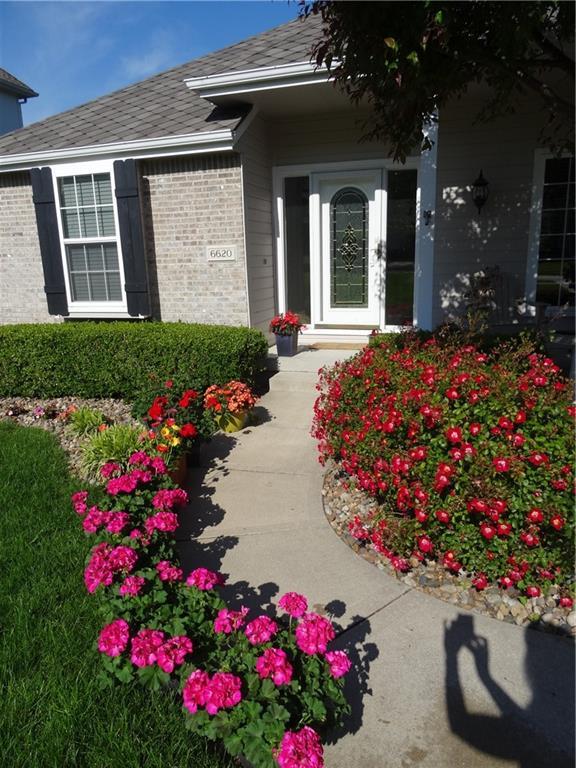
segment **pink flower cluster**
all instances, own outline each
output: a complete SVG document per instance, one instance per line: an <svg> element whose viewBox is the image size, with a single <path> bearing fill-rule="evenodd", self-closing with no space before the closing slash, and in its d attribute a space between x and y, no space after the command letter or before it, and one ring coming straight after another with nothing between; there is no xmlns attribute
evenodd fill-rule
<svg viewBox="0 0 576 768"><path fill-rule="evenodd" d="M256 669L261 679L271 678L275 685L279 686L290 683L292 679L293 669L289 662L286 654L282 649L272 648L267 648L262 655L256 660Z"/></svg>
<svg viewBox="0 0 576 768"><path fill-rule="evenodd" d="M208 569L202 567L196 569L190 573L186 580L186 586L194 586L201 590L208 590L213 589L216 585L221 585L225 583L225 579L222 574L208 570Z"/></svg>
<svg viewBox="0 0 576 768"><path fill-rule="evenodd" d="M306 598L302 595L295 592L288 592L281 597L278 603L279 607L294 618L299 618L307 611L308 605Z"/></svg>
<svg viewBox="0 0 576 768"><path fill-rule="evenodd" d="M130 547L121 545L113 548L103 541L93 549L91 558L85 570L84 579L88 592L93 593L100 585L107 586L111 584L116 572L131 572L138 558L136 552Z"/></svg>
<svg viewBox="0 0 576 768"><path fill-rule="evenodd" d="M129 625L124 619L116 619L102 629L99 635L98 642L98 650L110 657L117 657L126 649L129 639Z"/></svg>
<svg viewBox="0 0 576 768"><path fill-rule="evenodd" d="M150 471L139 469L135 469L125 474L111 478L106 485L106 490L109 495L128 494L133 493L139 485L143 485L148 483L152 480L153 475Z"/></svg>
<svg viewBox="0 0 576 768"><path fill-rule="evenodd" d="M329 651L325 653L325 658L329 665L332 677L337 678L344 676L348 672L351 667L351 662L345 651Z"/></svg>
<svg viewBox="0 0 576 768"><path fill-rule="evenodd" d="M88 508L87 503L88 495L88 491L79 491L72 494L71 499L73 507L75 511L79 516L83 516L86 512Z"/></svg>
<svg viewBox="0 0 576 768"><path fill-rule="evenodd" d="M208 713L212 715L217 714L220 709L230 709L239 703L242 699L241 684L241 679L231 673L217 672L212 677L204 671L197 668L188 678L183 689L183 699L185 708L192 713L196 713L199 707L204 707Z"/></svg>
<svg viewBox="0 0 576 768"><path fill-rule="evenodd" d="M214 622L214 632L219 633L230 634L243 626L245 617L248 613L248 608L242 606L239 611L235 611L227 609L223 609L219 610L217 617Z"/></svg>
<svg viewBox="0 0 576 768"><path fill-rule="evenodd" d="M178 517L176 513L168 511L160 511L155 514L148 517L144 524L145 529L148 535L151 535L156 530L163 532L174 532L178 526Z"/></svg>
<svg viewBox="0 0 576 768"><path fill-rule="evenodd" d="M156 508L162 510L170 510L177 506L182 506L188 502L188 497L187 492L180 488L174 489L161 489L155 494L152 500L152 505Z"/></svg>
<svg viewBox="0 0 576 768"><path fill-rule="evenodd" d="M87 533L96 533L101 527L105 526L107 531L114 534L119 534L129 521L129 516L127 512L117 511L101 510L95 506L91 506L82 522L83 528Z"/></svg>
<svg viewBox="0 0 576 768"><path fill-rule="evenodd" d="M269 641L277 632L278 628L277 624L273 620L263 614L246 625L245 632L246 636L252 645L257 645Z"/></svg>
<svg viewBox="0 0 576 768"><path fill-rule="evenodd" d="M134 665L140 668L150 666L156 663L164 672L172 673L175 667L180 665L184 662L186 655L192 653L193 647L192 641L187 636L176 636L166 640L163 631L145 628L139 631L136 636L132 638L131 649L131 660Z"/></svg>
<svg viewBox="0 0 576 768"><path fill-rule="evenodd" d="M165 461L159 456L150 456L143 451L137 451L131 455L128 461L129 465L138 465L143 468L149 468L153 470L156 475L166 474L167 468Z"/></svg>
<svg viewBox="0 0 576 768"><path fill-rule="evenodd" d="M156 567L160 580L170 582L177 581L181 581L183 575L183 571L168 561L161 561L157 563Z"/></svg>
<svg viewBox="0 0 576 768"><path fill-rule="evenodd" d="M132 575L125 578L119 589L119 594L124 597L125 596L134 597L138 595L145 583L146 579L140 576Z"/></svg>
<svg viewBox="0 0 576 768"><path fill-rule="evenodd" d="M280 768L323 768L324 764L323 757L323 750L320 738L316 732L307 725L299 731L292 732L288 731L284 734L279 748L276 752L275 757Z"/></svg>
<svg viewBox="0 0 576 768"><path fill-rule="evenodd" d="M114 462L106 462L100 469L100 473L103 478L108 479L113 475L121 471L120 465Z"/></svg>
<svg viewBox="0 0 576 768"><path fill-rule="evenodd" d="M335 635L334 629L330 621L324 617L314 613L305 614L295 630L296 642L300 650L309 655L326 652L327 643L334 639Z"/></svg>

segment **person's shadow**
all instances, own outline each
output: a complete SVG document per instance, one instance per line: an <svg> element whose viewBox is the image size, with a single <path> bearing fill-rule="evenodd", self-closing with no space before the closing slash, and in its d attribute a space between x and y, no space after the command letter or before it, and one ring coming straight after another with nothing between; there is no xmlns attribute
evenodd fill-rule
<svg viewBox="0 0 576 768"><path fill-rule="evenodd" d="M532 701L525 707L519 706L491 676L489 668L489 650L486 638L475 634L472 616L460 615L453 623L445 627L446 677L445 686L447 713L452 732L478 750L495 757L513 761L521 768L574 768L574 657L572 644L566 639L547 635L531 630L525 631L526 647L525 668L526 676L532 690ZM479 678L500 711L499 716L472 713L467 710L463 686L460 678L458 656L466 648L473 656Z"/></svg>

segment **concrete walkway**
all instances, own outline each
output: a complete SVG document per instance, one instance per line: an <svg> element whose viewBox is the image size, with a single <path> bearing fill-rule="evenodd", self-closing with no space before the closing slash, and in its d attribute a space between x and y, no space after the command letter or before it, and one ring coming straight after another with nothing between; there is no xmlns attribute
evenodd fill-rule
<svg viewBox="0 0 576 768"><path fill-rule="evenodd" d="M491 768L495 766L518 766L522 768L573 767L574 715L574 650L570 640L523 629L462 610L407 587L355 555L334 533L324 518L321 499L323 471L318 463L315 444L309 434L318 368L353 353L327 350L302 350L296 357L280 360L280 372L270 380L270 392L262 398L257 414L262 423L233 436L221 435L202 450L201 467L190 471L192 503L181 533L180 549L187 568L203 565L229 573L226 598L263 610L289 589L306 594L313 609L329 611L342 629L336 646L347 649L356 665L347 682L354 712L340 735L326 746L326 768Z"/></svg>

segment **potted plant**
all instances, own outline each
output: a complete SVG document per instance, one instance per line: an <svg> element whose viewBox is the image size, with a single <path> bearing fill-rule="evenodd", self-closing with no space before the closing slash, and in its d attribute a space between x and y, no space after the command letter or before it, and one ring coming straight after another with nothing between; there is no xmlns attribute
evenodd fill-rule
<svg viewBox="0 0 576 768"><path fill-rule="evenodd" d="M298 334L305 326L301 321L297 314L289 310L276 316L270 321L269 331L275 334L277 350L278 356L292 356L296 354L298 343Z"/></svg>
<svg viewBox="0 0 576 768"><path fill-rule="evenodd" d="M257 398L245 383L233 380L223 387L212 385L205 391L203 403L206 410L211 412L218 427L226 432L235 432L244 428L247 424L249 413L256 402Z"/></svg>

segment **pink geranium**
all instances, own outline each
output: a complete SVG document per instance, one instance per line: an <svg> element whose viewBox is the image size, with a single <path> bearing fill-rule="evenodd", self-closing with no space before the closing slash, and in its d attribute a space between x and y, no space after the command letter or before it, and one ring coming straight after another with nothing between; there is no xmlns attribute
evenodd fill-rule
<svg viewBox="0 0 576 768"><path fill-rule="evenodd" d="M242 684L240 678L232 674L223 672L218 672L213 675L205 692L205 707L207 712L213 715L217 714L220 709L230 709L240 702L242 698L241 687Z"/></svg>
<svg viewBox="0 0 576 768"><path fill-rule="evenodd" d="M85 515L82 521L82 527L86 533L96 533L99 529L101 527L109 522L111 514L109 511L101 510L96 506L92 506Z"/></svg>
<svg viewBox="0 0 576 768"><path fill-rule="evenodd" d="M254 645L260 644L268 641L275 635L278 629L276 622L264 615L263 615L253 620L246 626L245 631L246 636L251 644Z"/></svg>
<svg viewBox="0 0 576 768"><path fill-rule="evenodd" d="M100 473L102 477L107 479L117 472L121 469L120 465L114 462L107 462L100 468Z"/></svg>
<svg viewBox="0 0 576 768"><path fill-rule="evenodd" d="M113 571L131 571L133 568L138 558L137 553L130 546L120 545L110 550L108 557L109 564Z"/></svg>
<svg viewBox="0 0 576 768"><path fill-rule="evenodd" d="M208 570L208 569L202 567L196 569L190 573L186 580L186 586L194 586L201 590L208 590L213 589L216 585L220 585L224 584L225 580L222 574Z"/></svg>
<svg viewBox="0 0 576 768"><path fill-rule="evenodd" d="M275 757L280 768L323 768L324 764L323 759L323 750L320 738L316 732L308 726L304 726L300 731L293 732L289 731L285 732L279 748L275 753Z"/></svg>
<svg viewBox="0 0 576 768"><path fill-rule="evenodd" d="M294 592L288 592L281 597L278 604L280 608L294 618L299 618L306 612L308 605L306 598L301 594Z"/></svg>
<svg viewBox="0 0 576 768"><path fill-rule="evenodd" d="M206 694L210 680L209 674L202 670L197 669L189 676L183 688L183 697L184 707L192 713L196 713L199 707L203 707L206 700Z"/></svg>
<svg viewBox="0 0 576 768"><path fill-rule="evenodd" d="M158 649L163 645L165 636L162 631L151 629L141 629L136 636L132 638L131 647L131 660L134 665L141 668L154 664L157 660Z"/></svg>
<svg viewBox="0 0 576 768"><path fill-rule="evenodd" d="M86 512L88 508L87 505L88 491L79 491L71 495L71 500L75 511L78 515L83 516Z"/></svg>
<svg viewBox="0 0 576 768"><path fill-rule="evenodd" d="M187 503L188 499L187 493L182 488L178 488L174 489L161 489L155 494L152 500L152 505L156 508L162 510L170 510L176 506L181 506Z"/></svg>
<svg viewBox="0 0 576 768"><path fill-rule="evenodd" d="M348 672L351 667L351 662L345 651L330 651L325 653L325 658L329 665L332 677L337 678L344 676Z"/></svg>
<svg viewBox="0 0 576 768"><path fill-rule="evenodd" d="M286 653L282 649L272 648L267 648L262 655L256 660L256 669L261 679L271 678L277 686L290 683L292 678L293 669L288 661Z"/></svg>
<svg viewBox="0 0 576 768"><path fill-rule="evenodd" d="M318 653L325 653L327 644L335 637L334 628L329 620L317 614L311 613L307 613L303 617L295 631L297 646L306 654L311 655Z"/></svg>
<svg viewBox="0 0 576 768"><path fill-rule="evenodd" d="M217 633L222 633L229 634L243 626L245 617L249 613L248 608L243 607L238 611L234 611L226 609L219 610L217 617L214 622L214 631Z"/></svg>
<svg viewBox="0 0 576 768"><path fill-rule="evenodd" d="M111 657L117 657L124 651L127 646L129 639L129 625L124 619L116 619L101 630L98 640L98 650L103 653Z"/></svg>
<svg viewBox="0 0 576 768"><path fill-rule="evenodd" d="M114 534L119 534L125 526L129 523L130 518L129 513L122 511L109 512L109 517L106 526L107 531Z"/></svg>
<svg viewBox="0 0 576 768"><path fill-rule="evenodd" d="M176 636L171 638L159 647L156 655L158 665L165 673L172 673L175 667L180 665L184 662L186 655L192 653L193 649L192 641L187 636Z"/></svg>
<svg viewBox="0 0 576 768"><path fill-rule="evenodd" d="M138 595L145 583L145 578L139 576L134 575L126 577L120 587L119 592L120 596L128 596L133 597Z"/></svg>
<svg viewBox="0 0 576 768"><path fill-rule="evenodd" d="M111 584L114 575L107 557L111 549L104 541L93 549L90 560L85 570L84 576L85 584L89 593L93 593L101 585L107 586Z"/></svg>
<svg viewBox="0 0 576 768"><path fill-rule="evenodd" d="M144 525L147 533L150 535L156 530L164 532L174 532L178 527L178 518L176 513L168 511L160 511L155 514L148 517L145 521Z"/></svg>
<svg viewBox="0 0 576 768"><path fill-rule="evenodd" d="M160 580L169 582L182 580L183 574L182 570L168 561L161 561L157 563L156 567Z"/></svg>

